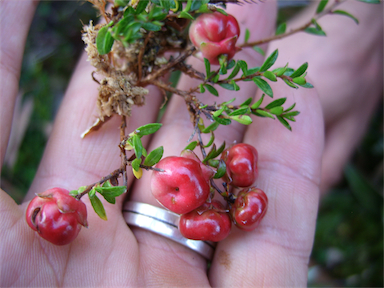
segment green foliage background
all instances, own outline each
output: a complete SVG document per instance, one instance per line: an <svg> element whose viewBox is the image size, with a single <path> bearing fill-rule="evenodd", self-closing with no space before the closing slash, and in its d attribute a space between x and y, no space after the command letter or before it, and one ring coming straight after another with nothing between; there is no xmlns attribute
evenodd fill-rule
<svg viewBox="0 0 384 288"><path fill-rule="evenodd" d="M345 168L342 182L321 200L315 239L308 277L308 286L313 287L383 287L383 110L381 105L376 113L364 139L349 164ZM96 19L97 15L91 4L77 1L41 1L37 9L28 38L24 56L20 84L23 100L33 99L34 103L32 115L27 125L27 129L18 152L16 161L12 167L4 166L1 177L1 187L5 190L20 204L34 177L48 137L50 128L74 67L84 46L80 34L82 22L88 23L90 19ZM280 9L279 19L281 23L301 9L288 6Z"/></svg>

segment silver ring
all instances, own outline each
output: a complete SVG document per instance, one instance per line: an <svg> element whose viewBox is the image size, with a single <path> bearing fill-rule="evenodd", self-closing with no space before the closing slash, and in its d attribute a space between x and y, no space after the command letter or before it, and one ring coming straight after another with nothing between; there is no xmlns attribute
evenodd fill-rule
<svg viewBox="0 0 384 288"><path fill-rule="evenodd" d="M165 237L183 245L195 251L207 259L211 261L215 248L216 243L209 241L201 241L188 239L182 236L178 229L180 215L172 212L165 209L144 203L131 201L125 203L123 210L123 215L128 225L131 225L145 229Z"/></svg>

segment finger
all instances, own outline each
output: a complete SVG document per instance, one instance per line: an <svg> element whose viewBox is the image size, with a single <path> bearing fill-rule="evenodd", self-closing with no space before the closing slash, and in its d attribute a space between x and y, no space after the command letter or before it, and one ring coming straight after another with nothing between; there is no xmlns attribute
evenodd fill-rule
<svg viewBox="0 0 384 288"><path fill-rule="evenodd" d="M134 232L140 244L142 244L142 257L158 267L160 275L165 274L165 270L168 270L170 266L177 267L184 266L186 261L192 267L187 275L183 274L185 284L194 279L201 279L200 273L205 273L206 264L204 260L194 252L182 246L160 236L156 236L150 232L139 229L133 229ZM151 142L149 149L150 150L162 145L164 146L164 156L175 155L180 155L180 153L187 144L187 140L191 136L194 127L191 123L184 99L174 95L168 106L162 122L163 126L155 136ZM265 3L241 7L235 6L231 6L228 12L240 20L242 32L244 32L246 27L250 27L252 40L256 40L268 36L272 33L276 11L276 7L274 2L267 2ZM235 97L237 98L236 104L239 104L246 99L255 95L255 83L246 82L241 84L241 93L236 93L226 90L220 90L220 97L217 98L207 93L203 94L200 98L203 103L210 104L215 102L220 103ZM150 173L145 173L142 179L135 182L134 189L131 196L131 200L147 203L158 206L159 205L151 193L150 186ZM216 130L215 134L217 145L220 145L224 141L231 143L236 140L240 141L243 136L244 128L240 125L234 123L229 126L223 127ZM250 68L261 64L262 60L253 50L245 50L237 54L237 59L241 59L245 60ZM182 77L180 82L179 89L188 90L192 87L195 87L200 83L187 77ZM204 71L204 64L196 60L192 60L192 65L201 71ZM165 262L169 264L166 266L160 264ZM170 285L175 284L166 282Z"/></svg>
<svg viewBox="0 0 384 288"><path fill-rule="evenodd" d="M21 65L25 43L30 24L33 18L34 12L38 2L34 1L2 1L0 8L0 33L1 37L0 46L0 97L2 105L0 105L0 129L1 133L0 142L0 172L2 166L8 142L15 101L18 89L19 80Z"/></svg>
<svg viewBox="0 0 384 288"><path fill-rule="evenodd" d="M259 153L259 177L255 184L265 192L269 199L268 211L260 226L250 233L234 229L232 234L218 245L210 272L210 281L215 286L233 286L276 287L281 286L298 287L306 285L307 273L307 266L313 241L319 193L320 167L323 144L323 126L322 114L319 101L315 90L301 89L293 90L280 81L272 86L275 95L281 95L288 98L287 107L295 101L297 109L302 113L297 117L297 122L292 124L292 133L278 122L270 119L255 119L255 123L249 127L243 141L255 146Z"/></svg>

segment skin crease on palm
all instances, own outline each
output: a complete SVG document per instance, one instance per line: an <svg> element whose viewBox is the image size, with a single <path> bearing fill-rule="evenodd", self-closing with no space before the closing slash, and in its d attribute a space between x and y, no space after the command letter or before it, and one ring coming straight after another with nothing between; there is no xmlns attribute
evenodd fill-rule
<svg viewBox="0 0 384 288"><path fill-rule="evenodd" d="M52 245L41 238L27 226L24 216L27 202L19 206L2 190L0 197L0 232L1 286L176 286L284 286L297 287L306 285L308 260L312 248L318 203L323 145L323 115L317 89L292 89L278 81L272 87L276 97L288 97L286 105L296 102L297 108L301 113L292 127L292 133L275 120L256 118L250 127L238 125L217 129L216 142L244 142L255 146L259 153L259 177L255 184L268 194L269 206L267 214L258 229L252 232L244 232L234 228L228 238L218 244L208 275L205 260L187 248L147 231L127 227L121 212L124 197L118 198L116 205L105 203L108 221L101 221L93 211L88 199L83 197L88 209L89 228L81 231L77 239L69 245L60 247ZM54 128L34 181L25 200L30 201L34 194L56 186L71 190L98 180L120 166L118 147L120 121L117 116L105 124L101 130L82 139L78 136L91 125L97 115L95 100L97 96L97 86L91 79L90 74L93 70L83 57L75 71L56 119ZM164 125L153 138L143 138L143 144L150 150L163 144L166 156L179 155L192 131L184 101L179 97L172 97L163 120ZM239 20L243 36L246 26L251 28L251 41L268 36L273 32L276 13L276 3L271 0L251 6L250 10L230 5L229 12ZM12 50L19 61L4 64L2 59L1 78L13 69L16 76L19 72L22 54L29 22L17 22L14 26L20 32L14 41L0 42L2 55ZM129 121L127 133L143 124L155 121L159 107L163 100L161 94L152 87L147 98L147 105L136 109ZM151 194L149 186L150 173L145 173L142 179L133 183L133 176L129 175L130 199L158 205ZM1 13L7 12L8 17L1 17L1 28L13 22L12 15L25 15L25 19L32 19L33 9L27 5L17 6L13 0L1 1ZM251 84L245 83L236 95L220 90L221 102L237 96L239 103L251 96L260 97L261 93ZM14 103L18 81L7 81L2 87L1 103ZM250 49L244 49L235 58L246 60L250 68L261 64L262 58ZM183 76L178 87L186 89L197 84ZM1 112L1 123L9 123L12 115ZM206 94L201 96L205 103L212 103L218 99ZM1 140L1 160L4 155L7 132ZM198 69L203 69L203 64L197 60L190 60ZM6 33L12 33L2 28L1 39L10 39Z"/></svg>

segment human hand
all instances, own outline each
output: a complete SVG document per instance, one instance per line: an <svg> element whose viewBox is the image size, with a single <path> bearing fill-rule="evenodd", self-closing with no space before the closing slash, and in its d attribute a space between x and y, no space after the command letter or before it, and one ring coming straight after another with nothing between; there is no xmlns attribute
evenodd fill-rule
<svg viewBox="0 0 384 288"><path fill-rule="evenodd" d="M315 90L300 89L296 91L281 83L272 86L276 95L285 95L289 106L295 101L301 113L291 132L276 121L258 118L249 128L233 124L225 129L219 128L215 134L218 142L242 141L257 147L259 154L259 178L256 183L269 196L269 208L266 216L257 230L245 233L235 228L228 238L218 244L208 275L206 261L194 252L169 240L138 228L129 229L122 216L123 197L118 198L116 205L105 204L108 221L104 222L93 212L88 200L84 199L89 211L89 229L83 229L76 240L67 246L55 246L42 239L26 225L24 214L27 203L17 206L3 191L0 195L0 212L5 216L0 224L2 271L2 286L150 286L245 286L306 286L307 266L313 240L319 191L321 153L323 142L321 109ZM116 117L109 121L98 131L81 140L79 136L94 120L97 115L94 104L97 94L97 85L90 80L92 69L82 58L69 86L40 166L27 198L54 186L59 186L70 190L98 180L120 165L118 144L120 138L118 128L120 120ZM143 143L149 149L163 145L166 155L177 155L184 148L192 130L183 99L175 96L170 102L161 129L151 140ZM264 27L253 31L251 37L258 38L267 36L272 33L276 6L269 2L253 6L253 11L235 6L230 13L241 19L242 33L246 27ZM134 110L128 125L128 132L146 123L155 121L162 98L157 89L151 88L146 106ZM133 182L133 176L129 177L130 199L158 206L150 192L148 174L144 174L143 179ZM261 64L261 59L254 57L253 51L244 50L238 57L255 66ZM256 93L253 85L242 85L238 103ZM186 77L181 79L180 85L184 88L194 84ZM236 96L224 90L220 97L228 99ZM202 95L209 103L208 95Z"/></svg>

